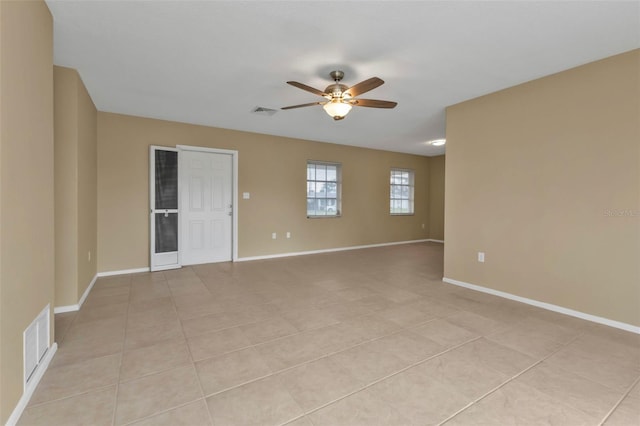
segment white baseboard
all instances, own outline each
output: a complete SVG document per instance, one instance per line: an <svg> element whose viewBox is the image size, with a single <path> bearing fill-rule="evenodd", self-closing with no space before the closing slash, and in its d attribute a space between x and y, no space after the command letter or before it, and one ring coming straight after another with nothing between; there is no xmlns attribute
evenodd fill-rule
<svg viewBox="0 0 640 426"><path fill-rule="evenodd" d="M7 426L12 426L16 425L28 404L37 386L47 369L57 350L57 343L54 342L48 349L29 382L24 390L23 394L6 423Z"/></svg>
<svg viewBox="0 0 640 426"><path fill-rule="evenodd" d="M62 313L73 312L77 311L81 308L79 304L75 304L73 305L68 305L56 307L54 307L54 314L58 314Z"/></svg>
<svg viewBox="0 0 640 426"><path fill-rule="evenodd" d="M437 243L441 243L444 244L444 240L430 239L428 239L425 241Z"/></svg>
<svg viewBox="0 0 640 426"><path fill-rule="evenodd" d="M93 278L90 283L87 287L82 296L77 304L64 306L54 307L54 314L64 313L69 312L78 311L81 307L95 284L98 277L97 273Z"/></svg>
<svg viewBox="0 0 640 426"><path fill-rule="evenodd" d="M147 272L151 271L149 267L144 267L142 268L138 268L112 271L98 272L97 277L104 277L120 275L138 273Z"/></svg>
<svg viewBox="0 0 640 426"><path fill-rule="evenodd" d="M593 322L628 331L633 333L640 334L640 327L625 323L597 316L556 305L519 296L485 287L472 284L457 280L444 277L442 280L448 283L481 292L490 294L512 300L549 310Z"/></svg>
<svg viewBox="0 0 640 426"><path fill-rule="evenodd" d="M378 247L409 244L431 241L427 239L421 239L419 240L413 240L396 242L384 243L365 245L344 247L327 249L316 250L297 252L282 253L269 255L244 257L239 258L235 261L242 262L247 261L262 260L296 256L316 254L344 251Z"/></svg>

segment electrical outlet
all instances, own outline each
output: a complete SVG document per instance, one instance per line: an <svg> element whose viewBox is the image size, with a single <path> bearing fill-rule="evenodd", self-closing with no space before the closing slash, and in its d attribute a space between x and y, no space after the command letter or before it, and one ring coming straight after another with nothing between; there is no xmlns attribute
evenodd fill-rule
<svg viewBox="0 0 640 426"><path fill-rule="evenodd" d="M275 239L273 240L277 239L277 235L274 231L272 234L272 239Z"/></svg>
<svg viewBox="0 0 640 426"><path fill-rule="evenodd" d="M421 226L423 230L425 229L425 225L424 222Z"/></svg>
<svg viewBox="0 0 640 426"><path fill-rule="evenodd" d="M91 262L91 251L88 251L88 262Z"/></svg>
<svg viewBox="0 0 640 426"><path fill-rule="evenodd" d="M478 252L478 262L484 263L485 261L485 253L483 252Z"/></svg>
<svg viewBox="0 0 640 426"><path fill-rule="evenodd" d="M291 233L289 232L286 233L286 237L287 239L291 238Z"/></svg>

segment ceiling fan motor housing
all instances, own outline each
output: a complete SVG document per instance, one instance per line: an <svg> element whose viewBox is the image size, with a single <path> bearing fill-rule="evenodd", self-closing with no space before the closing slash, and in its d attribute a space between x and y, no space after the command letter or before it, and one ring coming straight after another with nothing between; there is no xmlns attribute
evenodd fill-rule
<svg viewBox="0 0 640 426"><path fill-rule="evenodd" d="M342 71L337 70L335 71L330 72L330 77L336 82L337 82L341 81L344 76L344 72Z"/></svg>
<svg viewBox="0 0 640 426"><path fill-rule="evenodd" d="M335 83L335 84L330 85L325 89L325 93L332 95L332 98L339 97L340 97L345 94L345 92L348 88L348 86L339 83Z"/></svg>

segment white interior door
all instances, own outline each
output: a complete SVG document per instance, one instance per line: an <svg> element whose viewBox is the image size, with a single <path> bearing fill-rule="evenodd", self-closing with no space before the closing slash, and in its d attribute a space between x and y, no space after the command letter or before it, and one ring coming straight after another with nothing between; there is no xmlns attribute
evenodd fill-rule
<svg viewBox="0 0 640 426"><path fill-rule="evenodd" d="M180 154L180 179L181 245L181 264L185 265L228 261L232 261L233 239L233 155L203 151L182 150Z"/></svg>
<svg viewBox="0 0 640 426"><path fill-rule="evenodd" d="M179 235L179 203L178 168L179 162L177 149L162 147L150 146L150 269L153 271L180 268L178 247Z"/></svg>

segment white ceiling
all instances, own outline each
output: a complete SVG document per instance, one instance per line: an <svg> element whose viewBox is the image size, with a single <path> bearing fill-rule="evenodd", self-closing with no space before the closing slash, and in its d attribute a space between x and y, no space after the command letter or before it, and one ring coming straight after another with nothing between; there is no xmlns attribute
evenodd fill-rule
<svg viewBox="0 0 640 426"><path fill-rule="evenodd" d="M445 107L450 105L589 62L640 47L640 1L536 1L468 2L450 1L70 1L47 0L54 19L54 63L78 70L98 110L283 136L423 155L441 155L445 149L427 146L424 141L445 137ZM273 108L318 101L323 99L284 83L291 79L323 90L330 82L328 73L336 68L345 71L344 83L349 86L375 75L387 83L360 97L397 101L396 109L354 108L344 120L335 122L318 106L278 112L270 117L250 112L257 106Z"/></svg>

